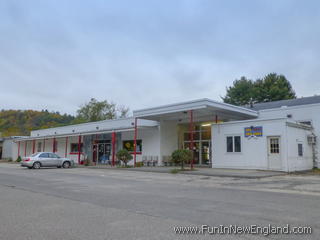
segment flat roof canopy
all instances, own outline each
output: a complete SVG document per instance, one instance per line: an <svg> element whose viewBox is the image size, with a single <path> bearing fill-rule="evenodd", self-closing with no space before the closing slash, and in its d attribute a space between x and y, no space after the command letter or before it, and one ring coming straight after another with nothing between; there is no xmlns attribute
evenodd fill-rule
<svg viewBox="0 0 320 240"><path fill-rule="evenodd" d="M253 110L224 103L215 101L208 99L201 99L197 100L179 103L144 109L133 111L133 116L139 118L159 121L162 120L172 121L176 120L182 122L187 122L189 118L188 111L193 110L193 117L195 122L206 121L214 121L216 116L217 116L219 120L227 121L252 119L258 117L258 112Z"/></svg>

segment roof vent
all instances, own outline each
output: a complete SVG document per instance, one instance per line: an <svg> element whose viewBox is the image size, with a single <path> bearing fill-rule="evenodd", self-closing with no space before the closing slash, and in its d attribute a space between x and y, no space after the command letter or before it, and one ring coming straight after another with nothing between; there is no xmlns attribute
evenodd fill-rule
<svg viewBox="0 0 320 240"><path fill-rule="evenodd" d="M74 128L72 131L73 132L75 132Z"/></svg>
<svg viewBox="0 0 320 240"><path fill-rule="evenodd" d="M99 128L99 126L96 126L97 131Z"/></svg>

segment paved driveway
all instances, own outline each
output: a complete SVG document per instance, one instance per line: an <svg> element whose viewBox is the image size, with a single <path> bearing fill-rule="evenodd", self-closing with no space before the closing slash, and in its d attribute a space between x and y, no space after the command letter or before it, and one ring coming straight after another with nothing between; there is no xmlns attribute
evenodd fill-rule
<svg viewBox="0 0 320 240"><path fill-rule="evenodd" d="M52 169L30 170L21 168L13 164L0 164L0 239L30 239L34 240L41 239L87 239L192 239L266 239L261 235L179 235L174 233L173 226L198 226L205 225L214 226L235 224L243 226L252 224L262 226L270 224L277 226L284 226L288 223L292 226L311 226L313 230L313 235L271 235L270 239L320 239L320 207L320 194L319 190L320 178L316 176L305 177L299 176L279 176L262 179L249 179L180 175L98 169L87 169L83 168L69 169Z"/></svg>

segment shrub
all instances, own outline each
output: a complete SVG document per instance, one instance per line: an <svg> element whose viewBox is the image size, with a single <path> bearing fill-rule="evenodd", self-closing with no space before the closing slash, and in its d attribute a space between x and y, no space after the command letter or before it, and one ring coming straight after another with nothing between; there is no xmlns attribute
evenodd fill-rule
<svg viewBox="0 0 320 240"><path fill-rule="evenodd" d="M118 159L122 161L125 165L126 167L128 162L128 161L132 159L132 155L125 149L121 149L123 150L119 150L116 155Z"/></svg>
<svg viewBox="0 0 320 240"><path fill-rule="evenodd" d="M174 151L171 156L172 162L176 164L180 164L182 171L184 168L184 164L188 162L191 162L193 155L192 151L191 150L183 149L179 149Z"/></svg>
<svg viewBox="0 0 320 240"><path fill-rule="evenodd" d="M142 167L143 166L143 162L136 162L136 167Z"/></svg>
<svg viewBox="0 0 320 240"><path fill-rule="evenodd" d="M181 171L179 169L173 168L175 169L171 169L170 172L170 173L175 174L179 173Z"/></svg>
<svg viewBox="0 0 320 240"><path fill-rule="evenodd" d="M18 156L18 159L17 157L16 162L21 162L22 161L21 156Z"/></svg>

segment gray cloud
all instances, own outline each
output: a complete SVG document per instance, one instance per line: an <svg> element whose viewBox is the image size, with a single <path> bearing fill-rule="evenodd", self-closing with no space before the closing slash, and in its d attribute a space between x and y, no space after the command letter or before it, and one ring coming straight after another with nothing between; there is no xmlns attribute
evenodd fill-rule
<svg viewBox="0 0 320 240"><path fill-rule="evenodd" d="M284 73L292 83L299 96L319 94L320 84L318 80L320 49L319 45L320 31L318 24L320 20L320 4L316 1L308 1L308 5L299 1L177 1L44 1L37 0L23 1L5 0L0 2L0 74L1 93L0 98L0 108L33 109L46 109L63 112L74 113L79 105L93 97L105 99L129 106L133 109L204 97L208 97L219 100L225 93L225 87L231 84L234 79L244 75L254 79L271 72Z"/></svg>

